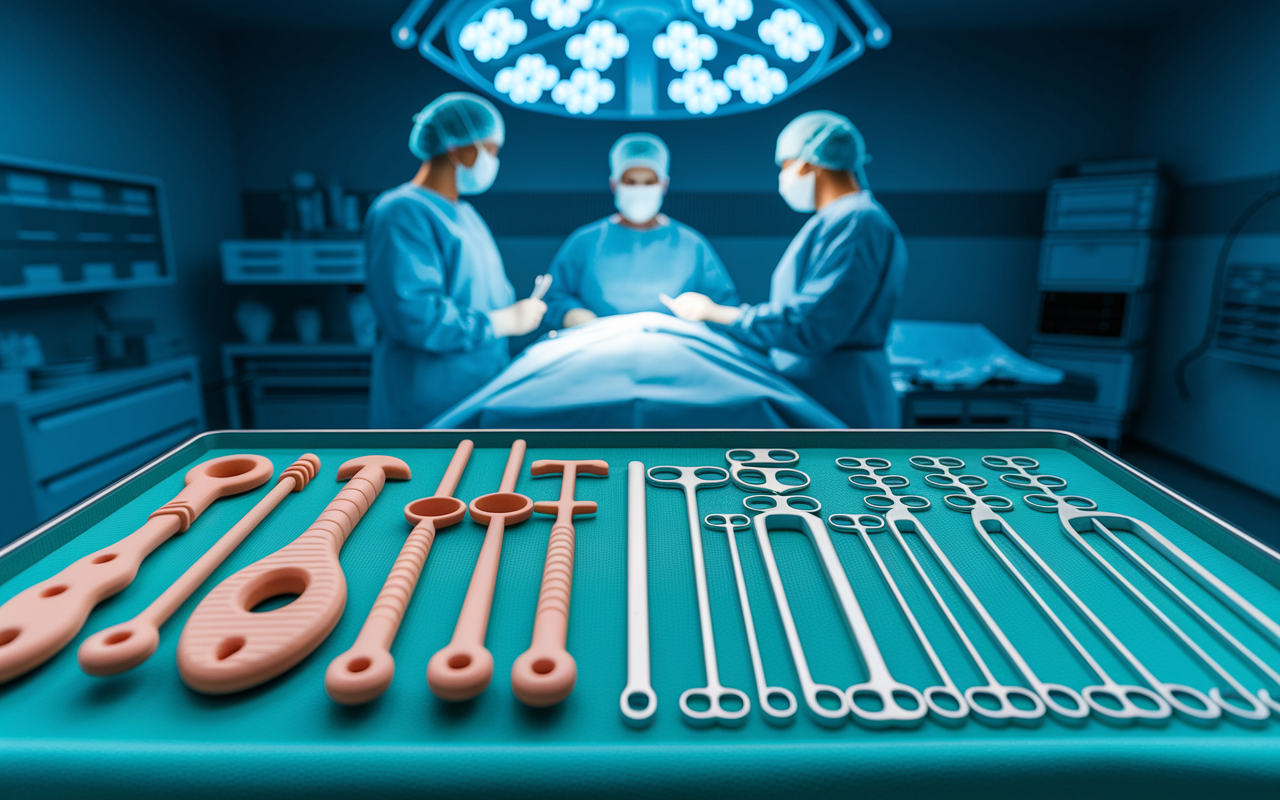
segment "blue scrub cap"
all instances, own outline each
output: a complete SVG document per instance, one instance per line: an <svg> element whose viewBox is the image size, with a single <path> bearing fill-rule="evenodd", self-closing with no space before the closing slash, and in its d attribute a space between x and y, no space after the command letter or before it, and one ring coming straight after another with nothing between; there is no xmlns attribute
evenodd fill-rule
<svg viewBox="0 0 1280 800"><path fill-rule="evenodd" d="M775 157L776 165L781 166L784 161L794 159L828 169L854 172L864 188L866 183L863 167L870 160L866 153L864 139L856 127L844 116L828 111L813 111L801 115L790 122L778 136Z"/></svg>
<svg viewBox="0 0 1280 800"><path fill-rule="evenodd" d="M669 150L663 141L655 135L646 133L635 133L622 136L611 148L609 156L612 180L619 180L627 169L634 167L647 167L654 170L660 180L667 180L669 167Z"/></svg>
<svg viewBox="0 0 1280 800"><path fill-rule="evenodd" d="M489 101L472 93L455 92L442 95L423 108L414 118L414 124L409 139L409 148L417 158L425 161L454 149L468 146L481 141L493 141L501 148L505 138L505 128L503 119L497 108Z"/></svg>

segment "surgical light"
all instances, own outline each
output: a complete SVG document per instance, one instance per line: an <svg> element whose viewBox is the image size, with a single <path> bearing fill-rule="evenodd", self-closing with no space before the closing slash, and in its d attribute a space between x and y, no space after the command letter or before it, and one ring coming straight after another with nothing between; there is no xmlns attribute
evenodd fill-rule
<svg viewBox="0 0 1280 800"><path fill-rule="evenodd" d="M609 119L688 119L757 109L778 101L850 64L869 48L885 48L891 37L889 28L867 0L413 0L392 29L392 40L401 49L417 48L422 55L452 75L515 106L553 114Z"/></svg>

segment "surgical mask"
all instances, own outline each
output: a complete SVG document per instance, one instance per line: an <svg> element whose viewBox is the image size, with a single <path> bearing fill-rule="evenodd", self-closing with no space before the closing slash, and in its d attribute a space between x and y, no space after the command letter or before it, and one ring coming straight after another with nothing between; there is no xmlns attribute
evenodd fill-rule
<svg viewBox="0 0 1280 800"><path fill-rule="evenodd" d="M660 184L638 185L618 184L615 194L615 205L621 215L629 221L636 224L648 223L658 214L663 202L663 192Z"/></svg>
<svg viewBox="0 0 1280 800"><path fill-rule="evenodd" d="M805 162L797 160L779 173L779 193L790 208L797 212L804 213L812 212L816 209L815 191L816 171L811 171L802 177L799 173Z"/></svg>
<svg viewBox="0 0 1280 800"><path fill-rule="evenodd" d="M485 192L493 185L499 170L499 159L488 150L483 144L477 143L478 154L473 165L468 167L461 163L456 164L455 171L457 190L460 195L476 195Z"/></svg>

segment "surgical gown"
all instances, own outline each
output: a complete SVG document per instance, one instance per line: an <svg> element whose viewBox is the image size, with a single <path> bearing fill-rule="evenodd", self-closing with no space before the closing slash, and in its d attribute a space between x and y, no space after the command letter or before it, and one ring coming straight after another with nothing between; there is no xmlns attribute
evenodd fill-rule
<svg viewBox="0 0 1280 800"><path fill-rule="evenodd" d="M711 244L692 228L670 219L655 228L640 231L621 224L612 216L577 229L563 244L553 260L550 270L553 280L546 299L548 306L545 323L557 328L562 326L564 314L573 308L586 308L600 317L645 311L669 312L659 299L661 292L673 297L687 291L701 292L721 304L735 305L739 302L736 288Z"/></svg>
<svg viewBox="0 0 1280 800"><path fill-rule="evenodd" d="M517 297L505 273L497 246L486 224L467 201L451 202L438 194L410 183L382 194L369 210L365 230L368 269L367 290L379 322L379 339L373 357L370 422L374 428L419 428L494 378L510 360L507 339L495 337L485 312L513 304Z"/></svg>
<svg viewBox="0 0 1280 800"><path fill-rule="evenodd" d="M895 307L902 291L907 265L906 245L894 222L867 190L840 197L816 213L793 239L773 274L769 302L748 308L727 331L737 339L760 350L768 350L775 369L853 428L888 428L900 426L900 409L892 385L885 345Z"/></svg>

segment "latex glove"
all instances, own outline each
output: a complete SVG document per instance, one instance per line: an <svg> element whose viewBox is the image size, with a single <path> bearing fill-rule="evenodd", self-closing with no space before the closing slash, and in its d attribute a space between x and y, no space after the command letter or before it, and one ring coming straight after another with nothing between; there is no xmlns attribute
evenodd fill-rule
<svg viewBox="0 0 1280 800"><path fill-rule="evenodd" d="M507 307L487 312L495 336L499 338L521 336L532 332L538 328L547 309L546 303L539 299L528 298L517 302Z"/></svg>
<svg viewBox="0 0 1280 800"><path fill-rule="evenodd" d="M694 292L686 292L674 299L664 294L660 294L659 298L672 312L676 316L687 321L709 321L727 325L733 324L742 313L740 308L716 304L706 295Z"/></svg>
<svg viewBox="0 0 1280 800"><path fill-rule="evenodd" d="M562 326L564 328L570 328L578 326L594 320L598 318L596 314L588 309L582 308L574 308L565 313Z"/></svg>

